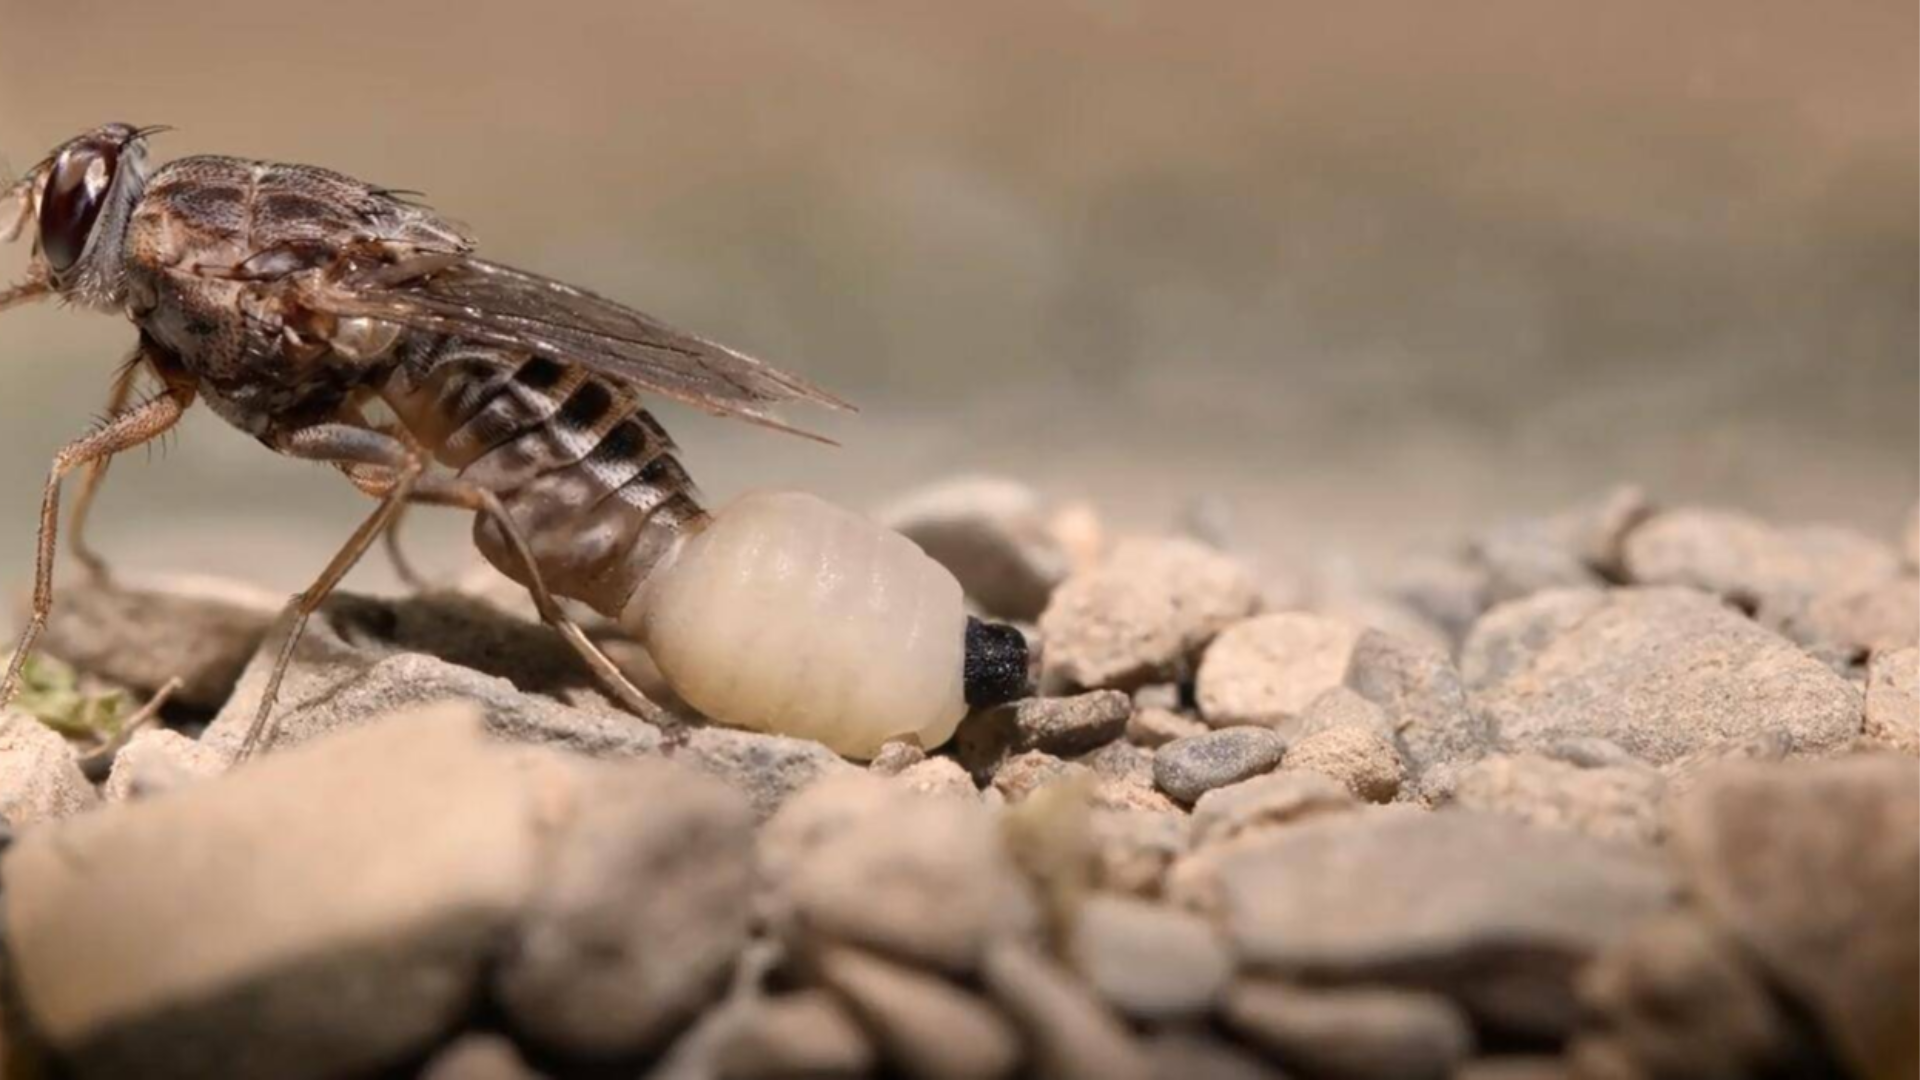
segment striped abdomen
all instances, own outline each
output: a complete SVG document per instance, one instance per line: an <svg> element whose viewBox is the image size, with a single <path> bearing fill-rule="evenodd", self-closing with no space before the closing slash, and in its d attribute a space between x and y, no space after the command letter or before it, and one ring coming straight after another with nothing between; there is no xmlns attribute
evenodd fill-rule
<svg viewBox="0 0 1920 1080"><path fill-rule="evenodd" d="M402 344L399 364L382 388L381 397L438 462L500 497L531 547L545 583L553 593L578 600L616 618L643 579L680 536L705 522L695 487L675 457L675 444L631 391L580 368L508 349L424 336ZM527 584L497 524L483 516L475 524L475 542L494 567Z"/></svg>

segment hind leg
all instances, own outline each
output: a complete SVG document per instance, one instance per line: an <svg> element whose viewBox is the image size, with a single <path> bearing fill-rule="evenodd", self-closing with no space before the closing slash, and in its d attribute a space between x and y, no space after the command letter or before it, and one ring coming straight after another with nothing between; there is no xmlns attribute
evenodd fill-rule
<svg viewBox="0 0 1920 1080"><path fill-rule="evenodd" d="M308 619L410 501L450 506L486 513L501 524L528 576L530 590L543 617L581 656L602 686L623 706L651 722L671 722L671 717L644 696L568 617L545 586L524 536L492 493L457 478L424 475L424 458L406 443L388 433L344 422L297 429L274 440L275 449L289 456L332 464L345 472L356 486L380 499L380 503L342 547L311 587L294 597L289 605L290 626L237 759L244 760L273 741L272 714L284 679Z"/></svg>

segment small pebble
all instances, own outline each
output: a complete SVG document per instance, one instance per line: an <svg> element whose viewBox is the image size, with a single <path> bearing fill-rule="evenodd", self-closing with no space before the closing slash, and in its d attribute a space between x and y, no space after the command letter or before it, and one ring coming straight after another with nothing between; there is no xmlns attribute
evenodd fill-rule
<svg viewBox="0 0 1920 1080"><path fill-rule="evenodd" d="M1098 994L1129 1019L1157 1023L1204 1017L1212 1008L1232 974L1232 960L1208 922L1180 909L1112 895L1094 895L1079 908L1071 950L1074 964Z"/></svg>
<svg viewBox="0 0 1920 1080"><path fill-rule="evenodd" d="M911 767L927 760L926 751L915 741L894 741L884 744L868 765L869 771L880 776L896 776Z"/></svg>
<svg viewBox="0 0 1920 1080"><path fill-rule="evenodd" d="M1081 777L1092 785L1094 774L1087 766L1069 762L1040 751L1030 751L1007 759L995 774L992 783L993 789L1000 792L1009 803L1017 803L1042 787L1068 778Z"/></svg>
<svg viewBox="0 0 1920 1080"><path fill-rule="evenodd" d="M1358 805L1352 793L1332 778L1316 772L1283 770L1205 792L1195 804L1192 817L1193 842L1196 847L1229 841L1256 830L1285 825L1317 814L1349 810Z"/></svg>
<svg viewBox="0 0 1920 1080"><path fill-rule="evenodd" d="M1266 615L1240 622L1226 629L1209 648L1199 668L1196 694L1201 715L1211 726L1256 725L1278 727L1297 718L1323 692L1343 684L1360 627L1318 615L1293 612Z"/></svg>
<svg viewBox="0 0 1920 1080"><path fill-rule="evenodd" d="M1282 763L1286 769L1321 773L1336 780L1361 799L1375 803L1390 803L1399 792L1405 776L1405 765L1394 746L1374 731L1355 726L1337 726L1306 736L1288 748Z"/></svg>
<svg viewBox="0 0 1920 1080"><path fill-rule="evenodd" d="M1157 748L1177 739L1204 733L1211 729L1201 721L1167 709L1138 707L1127 722L1126 736L1131 743L1148 748Z"/></svg>
<svg viewBox="0 0 1920 1080"><path fill-rule="evenodd" d="M1076 571L1056 590L1039 621L1045 679L1076 687L1128 689L1179 675L1222 629L1252 614L1262 602L1258 588L1248 569L1237 561L1189 540L1127 540L1092 568Z"/></svg>
<svg viewBox="0 0 1920 1080"><path fill-rule="evenodd" d="M1178 739L1163 746L1154 755L1154 778L1157 786L1181 804L1191 805L1207 792L1270 771L1280 763L1286 748L1285 739L1268 728L1237 727Z"/></svg>
<svg viewBox="0 0 1920 1080"><path fill-rule="evenodd" d="M1055 587L1068 575L1069 555L1048 527L1048 519L1040 495L1018 481L987 477L966 477L934 485L910 495L879 515L881 522L918 544L929 556L946 567L983 611L1002 619L1030 620L1039 616Z"/></svg>

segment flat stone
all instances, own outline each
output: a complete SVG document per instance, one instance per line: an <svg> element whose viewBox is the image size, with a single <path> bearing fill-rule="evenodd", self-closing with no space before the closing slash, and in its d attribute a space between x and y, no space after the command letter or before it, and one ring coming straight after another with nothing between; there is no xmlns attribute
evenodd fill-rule
<svg viewBox="0 0 1920 1080"><path fill-rule="evenodd" d="M1153 681L1177 678L1220 631L1255 612L1261 601L1257 584L1243 564L1190 540L1127 540L1093 568L1075 571L1055 592L1039 621L1045 678L1076 687L1129 689Z"/></svg>
<svg viewBox="0 0 1920 1080"><path fill-rule="evenodd" d="M1673 811L1671 845L1693 896L1712 921L1729 933L1818 1023L1855 1072L1866 1077L1911 1076L1920 1065L1920 1050L1913 1037L1913 1018L1920 1013L1920 831L1920 764L1897 755L1864 755L1822 762L1731 766L1705 777Z"/></svg>
<svg viewBox="0 0 1920 1080"><path fill-rule="evenodd" d="M1010 706L1015 734L1014 747L1018 750L1036 749L1067 756L1084 753L1120 738L1124 733L1133 710L1131 698L1120 691L1104 690L1063 698L1030 698Z"/></svg>
<svg viewBox="0 0 1920 1080"><path fill-rule="evenodd" d="M1258 725L1286 729L1320 693L1343 684L1360 627L1309 613L1289 612L1264 615L1238 622L1224 630L1204 654L1198 673L1196 696L1202 718L1212 726Z"/></svg>
<svg viewBox="0 0 1920 1080"><path fill-rule="evenodd" d="M1288 748L1282 763L1285 769L1320 773L1334 779L1357 797L1369 802L1384 803L1393 801L1405 779L1406 768L1395 746L1376 732L1357 726L1336 726L1305 736Z"/></svg>
<svg viewBox="0 0 1920 1080"><path fill-rule="evenodd" d="M1330 689L1313 700L1301 718L1294 737L1299 739L1337 728L1357 728L1370 731L1398 747L1398 734L1391 719L1383 708L1344 685Z"/></svg>
<svg viewBox="0 0 1920 1080"><path fill-rule="evenodd" d="M1233 972L1232 961L1210 925L1193 914L1174 908L1109 894L1095 894L1078 908L1070 951L1073 963L1098 995L1127 1018L1154 1023L1201 1018L1210 1012Z"/></svg>
<svg viewBox="0 0 1920 1080"><path fill-rule="evenodd" d="M1572 983L1579 968L1641 919L1670 906L1674 889L1657 859L1570 834L1536 829L1510 819L1465 812L1436 814L1403 806L1325 815L1197 851L1175 869L1179 900L1213 910L1244 968L1315 983L1378 983L1439 992L1459 1003L1490 1029L1531 1038L1563 1038L1579 1016Z"/></svg>
<svg viewBox="0 0 1920 1080"><path fill-rule="evenodd" d="M41 644L47 652L110 682L150 695L174 678L181 680L172 700L199 709L216 709L224 702L288 598L231 580L197 575L169 575L108 582L82 577L63 585Z"/></svg>
<svg viewBox="0 0 1920 1080"><path fill-rule="evenodd" d="M1861 656L1911 647L1920 642L1920 581L1909 575L1875 584L1820 593L1770 620L1764 608L1760 616L1763 621L1776 622L1783 635L1805 644L1830 646L1849 656Z"/></svg>
<svg viewBox="0 0 1920 1080"><path fill-rule="evenodd" d="M546 627L520 621L476 600L436 594L392 602L336 593L309 622L283 684L274 719L276 736L268 748L281 749L416 706L451 700L473 701L481 705L491 731L516 741L554 744L588 754L620 756L658 752L661 732L647 721L604 706L572 707L557 699L591 686L591 678L569 648ZM200 741L230 757L244 741L283 639L279 631L264 643Z"/></svg>
<svg viewBox="0 0 1920 1080"><path fill-rule="evenodd" d="M447 706L332 737L157 799L121 803L21 837L5 857L4 917L18 991L39 1035L84 1077L321 1077L366 1072L423 1050L462 1018L476 994L483 967L525 906L540 871L536 801L514 752L485 737L473 706Z"/></svg>
<svg viewBox="0 0 1920 1080"><path fill-rule="evenodd" d="M99 795L82 772L67 739L27 714L8 710L0 713L0 818L17 830L71 816L99 805Z"/></svg>
<svg viewBox="0 0 1920 1080"><path fill-rule="evenodd" d="M1632 532L1625 544L1625 569L1630 580L1638 584L1687 586L1755 606L1768 599L1856 589L1894 577L1898 571L1898 558L1885 544L1845 529L1828 526L1777 527L1738 512L1699 508L1683 508L1657 514Z"/></svg>
<svg viewBox="0 0 1920 1080"><path fill-rule="evenodd" d="M1157 786L1178 802L1190 806L1208 791L1239 782L1272 770L1280 763L1286 748L1285 739L1270 729L1259 727L1242 727L1222 729L1173 741L1154 753L1154 778Z"/></svg>
<svg viewBox="0 0 1920 1080"><path fill-rule="evenodd" d="M1635 757L1617 744L1602 738L1586 736L1571 736L1548 743L1539 749L1542 756L1583 768L1614 767L1626 768L1643 767L1647 764Z"/></svg>
<svg viewBox="0 0 1920 1080"><path fill-rule="evenodd" d="M1630 1075L1660 1078L1822 1075L1797 1037L1799 1026L1780 1013L1761 977L1734 942L1692 912L1678 912L1648 920L1594 962L1580 977L1580 994L1593 1020L1578 1034L1568 1056L1586 1074L1604 1076L1628 1070Z"/></svg>
<svg viewBox="0 0 1920 1080"><path fill-rule="evenodd" d="M746 939L752 908L753 818L743 796L714 779L667 761L636 759L623 761L569 761L566 782L553 785L546 821L554 831L531 902L493 979L494 996L515 1029L546 1047L580 1058L628 1057L658 1047L719 994Z"/></svg>
<svg viewBox="0 0 1920 1080"><path fill-rule="evenodd" d="M1291 1069L1328 1080L1446 1080L1473 1049L1473 1035L1464 1015L1444 998L1428 993L1390 989L1301 988L1270 981L1242 980L1228 994L1224 1010L1227 1021L1240 1034L1259 1045Z"/></svg>
<svg viewBox="0 0 1920 1080"><path fill-rule="evenodd" d="M1207 1033L1204 1029L1175 1028L1148 1038L1145 1049L1151 1061L1154 1080L1287 1080L1281 1072L1258 1057L1224 1038Z"/></svg>
<svg viewBox="0 0 1920 1080"><path fill-rule="evenodd" d="M857 1078L873 1074L877 1066L878 1051L845 1004L825 990L806 990L754 1003L716 1052L716 1071L722 1080L775 1080L779 1078Z"/></svg>
<svg viewBox="0 0 1920 1080"><path fill-rule="evenodd" d="M1092 771L1086 766L1069 762L1040 751L1029 751L1007 759L994 774L991 788L1001 794L1009 804L1021 802L1043 787L1072 779L1090 785L1094 783Z"/></svg>
<svg viewBox="0 0 1920 1080"><path fill-rule="evenodd" d="M1111 809L1177 813L1182 809L1155 786L1154 773L1155 752L1128 742L1116 741L1075 759L1075 763L1092 769L1095 779L1093 802L1095 806Z"/></svg>
<svg viewBox="0 0 1920 1080"><path fill-rule="evenodd" d="M1036 697L973 713L964 719L955 736L954 753L975 772L990 773L1008 755L1038 750L1060 757L1084 753L1122 737L1134 707L1128 694L1113 690L1097 690L1066 697Z"/></svg>
<svg viewBox="0 0 1920 1080"><path fill-rule="evenodd" d="M1585 768L1533 754L1491 756L1461 769L1445 802L1470 810L1510 815L1542 827L1572 830L1600 840L1648 844L1658 843L1664 834L1662 812L1666 781L1658 771L1642 766Z"/></svg>
<svg viewBox="0 0 1920 1080"><path fill-rule="evenodd" d="M1550 527L1562 544L1577 555L1581 562L1608 580L1619 581L1626 577L1626 542L1629 536L1656 513L1657 509L1646 492L1639 485L1621 484L1547 519Z"/></svg>
<svg viewBox="0 0 1920 1080"><path fill-rule="evenodd" d="M1069 973L1029 946L1004 942L989 949L981 972L989 992L1024 1031L1032 1049L1034 1074L1062 1080L1151 1080L1151 1062L1124 1024Z"/></svg>
<svg viewBox="0 0 1920 1080"><path fill-rule="evenodd" d="M1862 740L1867 747L1891 750L1913 756L1920 756L1920 649L1906 648L1895 652L1876 654L1870 662Z"/></svg>
<svg viewBox="0 0 1920 1080"><path fill-rule="evenodd" d="M1385 712L1393 728L1395 742L1414 778L1439 765L1453 765L1477 759L1491 748L1494 730L1469 703L1460 673L1446 653L1369 629L1355 641L1346 685Z"/></svg>
<svg viewBox="0 0 1920 1080"><path fill-rule="evenodd" d="M1388 596L1441 629L1449 641L1456 642L1463 638L1474 622L1488 607L1489 582L1487 569L1463 549L1447 550L1428 549L1413 553L1399 560L1387 570L1382 587ZM1378 627L1391 633L1391 627Z"/></svg>
<svg viewBox="0 0 1920 1080"><path fill-rule="evenodd" d="M1494 610L1476 628L1463 653L1463 668L1475 674L1475 702L1510 748L1529 749L1573 736L1606 738L1647 762L1662 766L1707 747L1775 732L1786 739L1794 754L1817 754L1846 748L1860 731L1862 707L1858 694L1827 667L1709 596L1685 589L1622 589L1607 593L1546 593Z"/></svg>
<svg viewBox="0 0 1920 1080"><path fill-rule="evenodd" d="M1169 709L1147 707L1136 709L1128 719L1125 734L1130 743L1150 749L1157 748L1176 739L1203 733L1210 729L1204 722Z"/></svg>
<svg viewBox="0 0 1920 1080"><path fill-rule="evenodd" d="M115 755L109 775L102 789L103 796L111 802L150 797L219 775L229 768L228 757L198 741L165 728L148 728L137 732Z"/></svg>
<svg viewBox="0 0 1920 1080"><path fill-rule="evenodd" d="M957 577L965 593L985 612L998 618L1031 621L1039 616L1070 567L1067 552L1049 529L1047 511L1037 492L1015 480L968 476L928 487L907 496L879 514L879 521L910 539Z"/></svg>
<svg viewBox="0 0 1920 1080"><path fill-rule="evenodd" d="M868 764L868 769L873 775L894 776L928 759L927 753L917 742L896 740L885 744Z"/></svg>
<svg viewBox="0 0 1920 1080"><path fill-rule="evenodd" d="M1117 894L1149 899L1161 896L1168 869L1190 847L1188 822L1184 814L1128 810L1108 810L1096 808L1090 817L1089 828L1095 851L1093 886Z"/></svg>
<svg viewBox="0 0 1920 1080"><path fill-rule="evenodd" d="M1557 639L1579 629L1585 622L1609 605L1609 592L1599 589L1546 590L1517 603L1502 605L1474 624L1462 646L1458 669L1465 686L1476 692L1523 674L1528 666Z"/></svg>
<svg viewBox="0 0 1920 1080"><path fill-rule="evenodd" d="M1331 596L1316 596L1311 609L1320 616L1363 628L1375 630L1449 654L1457 642L1452 632L1402 598L1363 590L1358 590Z"/></svg>
<svg viewBox="0 0 1920 1080"><path fill-rule="evenodd" d="M1576 1080L1576 1074L1563 1058L1543 1055L1497 1055L1466 1061L1456 1068L1451 1080ZM1609 1076L1618 1074L1604 1072L1590 1074L1596 1076Z"/></svg>
<svg viewBox="0 0 1920 1080"><path fill-rule="evenodd" d="M465 1034L435 1054L420 1072L418 1080L541 1080L541 1075L528 1066L511 1040L498 1034Z"/></svg>
<svg viewBox="0 0 1920 1080"><path fill-rule="evenodd" d="M992 940L1031 935L1038 926L1038 907L1002 842L993 818L976 802L918 796L889 781L859 774L827 781L800 794L765 826L759 840L761 875L768 891L768 921L782 937L800 946L819 941L857 945L882 954L959 973L971 972Z"/></svg>
<svg viewBox="0 0 1920 1080"><path fill-rule="evenodd" d="M713 775L745 794L756 815L763 820L772 816L789 800L816 783L829 778L858 775L864 771L815 741L718 727L692 729L674 759Z"/></svg>
<svg viewBox="0 0 1920 1080"><path fill-rule="evenodd" d="M1308 819L1313 815L1354 809L1358 804L1352 792L1333 778L1316 772L1283 770L1206 792L1195 804L1192 816L1193 845L1198 846L1224 843L1259 830L1269 829Z"/></svg>
<svg viewBox="0 0 1920 1080"><path fill-rule="evenodd" d="M1483 534L1471 544L1471 554L1486 570L1486 605L1493 606L1549 589L1600 585L1603 579L1552 521L1527 520L1507 523Z"/></svg>
<svg viewBox="0 0 1920 1080"><path fill-rule="evenodd" d="M923 795L960 798L970 801L977 800L980 793L971 776L954 759L943 757L933 757L910 767L899 774L895 779L909 790Z"/></svg>
<svg viewBox="0 0 1920 1080"><path fill-rule="evenodd" d="M1020 1038L1011 1024L993 1007L941 978L852 949L838 948L825 951L815 962L822 980L845 999L882 1050L882 1055L904 1075L919 1080L996 1080L1011 1074L1021 1061Z"/></svg>
<svg viewBox="0 0 1920 1080"><path fill-rule="evenodd" d="M1710 744L1659 768L1667 783L1667 796L1670 803L1693 789L1703 778L1711 776L1727 766L1740 763L1776 763L1786 761L1792 756L1792 742L1781 732L1765 732L1743 738Z"/></svg>

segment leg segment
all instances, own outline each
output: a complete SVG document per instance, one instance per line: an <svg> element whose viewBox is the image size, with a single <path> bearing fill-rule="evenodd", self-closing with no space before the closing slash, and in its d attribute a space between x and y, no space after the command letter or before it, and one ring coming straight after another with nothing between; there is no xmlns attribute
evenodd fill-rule
<svg viewBox="0 0 1920 1080"><path fill-rule="evenodd" d="M106 565L86 540L86 528L94 501L111 463L111 457L102 457L89 463L70 515L68 542L69 553L94 577L104 581L108 576ZM142 368L140 358L136 357L134 361L125 366L116 377L110 392L106 412L107 417L116 417L127 409Z"/></svg>
<svg viewBox="0 0 1920 1080"><path fill-rule="evenodd" d="M413 497L416 502L460 508L487 515L499 525L527 579L529 591L543 620L575 650L606 692L625 709L657 725L672 726L679 722L647 697L615 665L576 622L572 620L547 588L523 531L494 493L457 477L437 476L422 477Z"/></svg>
<svg viewBox="0 0 1920 1080"><path fill-rule="evenodd" d="M358 488L382 500L312 586L291 602L292 622L239 756L242 760L272 742L271 714L281 684L307 620L382 531L390 528L403 505L412 502L454 507L487 514L500 524L528 575L531 593L542 616L580 655L601 685L622 705L648 721L671 723L673 719L636 689L564 611L545 586L524 536L495 494L459 478L423 474L424 462L420 455L392 435L339 423L294 432L278 448L292 456L331 462L341 468Z"/></svg>
<svg viewBox="0 0 1920 1080"><path fill-rule="evenodd" d="M346 469L374 467L386 469L393 478L379 504L348 539L311 586L293 597L288 606L290 623L255 716L236 758L243 761L271 739L270 719L286 672L310 617L389 524L410 493L425 464L402 443L381 433L345 424L323 424L294 431L277 440L274 448L292 457L332 463Z"/></svg>
<svg viewBox="0 0 1920 1080"><path fill-rule="evenodd" d="M10 701L17 689L22 668L50 615L53 599L53 577L57 538L61 484L69 472L153 440L177 424L196 395L190 384L170 384L162 396L111 419L104 427L62 449L55 457L49 476L42 505L31 616L0 685L0 706Z"/></svg>

